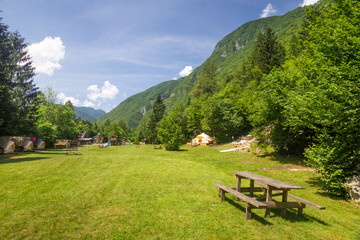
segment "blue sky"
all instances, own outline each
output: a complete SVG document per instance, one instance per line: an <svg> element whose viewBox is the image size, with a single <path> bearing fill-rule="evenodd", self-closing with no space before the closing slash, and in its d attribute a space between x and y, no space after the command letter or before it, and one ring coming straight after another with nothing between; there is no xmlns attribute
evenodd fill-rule
<svg viewBox="0 0 360 240"><path fill-rule="evenodd" d="M246 22L260 18L275 15L281 15L302 5L310 5L318 0L255 0L249 1L239 0L86 0L0 0L0 15L4 24L9 25L11 31L18 31L29 45L29 52L32 57L37 74L35 80L37 86L43 89L49 85L57 93L60 101L72 100L74 105L94 107L109 111L128 97L159 83L184 76L203 63L211 54L217 42Z"/></svg>

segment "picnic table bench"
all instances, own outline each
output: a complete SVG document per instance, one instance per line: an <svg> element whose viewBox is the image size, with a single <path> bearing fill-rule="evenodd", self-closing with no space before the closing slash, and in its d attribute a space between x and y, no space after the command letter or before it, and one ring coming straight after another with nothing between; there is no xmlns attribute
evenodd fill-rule
<svg viewBox="0 0 360 240"><path fill-rule="evenodd" d="M312 202L293 195L288 193L292 189L305 189L302 187L270 178L246 171L229 171L236 175L237 181L237 185L235 188L231 188L219 183L214 183L219 189L221 196L221 201L225 201L225 193L229 193L235 196L238 201L240 200L246 202L246 220L251 220L251 209L266 209L265 213L265 217L270 217L270 209L281 209L281 217L286 217L286 208L298 208L298 215L303 216L303 209L308 205L321 210L326 209L324 207ZM263 197L265 197L265 202L261 202L254 197L254 192L263 192ZM241 187L242 179L250 179L250 187ZM272 199L276 196L282 196L282 201L279 202ZM296 202L288 202L288 198L296 199ZM244 192L248 192L249 196L242 193ZM260 187L255 187L256 184Z"/></svg>
<svg viewBox="0 0 360 240"><path fill-rule="evenodd" d="M74 147L70 148L66 148L65 152L66 150L66 154L72 153L77 154L79 153L79 151L77 147Z"/></svg>

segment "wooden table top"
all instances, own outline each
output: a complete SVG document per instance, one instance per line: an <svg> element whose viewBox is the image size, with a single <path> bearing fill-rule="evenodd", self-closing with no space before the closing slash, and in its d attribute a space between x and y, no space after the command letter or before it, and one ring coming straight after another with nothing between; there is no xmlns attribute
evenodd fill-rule
<svg viewBox="0 0 360 240"><path fill-rule="evenodd" d="M302 187L298 186L284 182L280 181L270 178L256 174L251 172L245 171L229 171L232 173L238 176L249 179L255 180L268 185L269 186L279 189L289 190L292 189L305 189Z"/></svg>

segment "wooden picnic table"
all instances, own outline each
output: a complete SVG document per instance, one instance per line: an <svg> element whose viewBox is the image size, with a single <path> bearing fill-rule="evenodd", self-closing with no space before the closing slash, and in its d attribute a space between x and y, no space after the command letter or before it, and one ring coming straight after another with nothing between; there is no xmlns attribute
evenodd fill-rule
<svg viewBox="0 0 360 240"><path fill-rule="evenodd" d="M254 184L259 185L265 190L266 202L270 205L276 205L271 208L277 209L275 208L281 208L281 214L284 218L286 214L286 208L290 208L297 207L298 205L288 201L288 192L292 189L305 189L302 187L291 184L270 178L246 171L231 171L231 173L235 174L237 179L237 185L236 190L241 192L241 179L250 179L250 187L249 189L250 197L252 197L255 190ZM278 192L274 195L282 195L282 204L276 204L272 199L274 189ZM270 208L267 207L265 215L267 218L270 214ZM299 205L299 208L303 209Z"/></svg>
<svg viewBox="0 0 360 240"><path fill-rule="evenodd" d="M219 191L221 192L221 200L224 201L225 197L225 192L230 193L236 196L237 200L241 200L247 202L246 209L246 219L251 219L251 208L266 208L265 217L270 217L270 209L280 209L282 217L285 217L287 208L298 208L298 215L302 216L303 212L303 208L309 205L318 209L323 210L326 208L315 203L309 201L290 194L288 192L293 189L304 189L303 187L280 181L250 172L246 171L229 171L235 175L237 179L237 184L236 188L230 188L222 184L216 183L214 184L219 187ZM260 202L254 198L254 192L263 192L266 198L265 202ZM242 179L250 179L250 187L243 187L242 184L243 183ZM276 196L282 196L282 202L274 201L272 198ZM297 201L295 202L289 202L287 197L289 197ZM249 196L242 193L244 192L249 192ZM255 187L256 184L260 187Z"/></svg>

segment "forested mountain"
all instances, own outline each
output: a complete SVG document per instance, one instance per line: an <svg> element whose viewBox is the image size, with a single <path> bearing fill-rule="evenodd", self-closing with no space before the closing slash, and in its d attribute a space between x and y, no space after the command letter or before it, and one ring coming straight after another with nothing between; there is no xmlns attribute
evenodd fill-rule
<svg viewBox="0 0 360 240"><path fill-rule="evenodd" d="M137 127L140 121L144 116L152 107L153 101L157 95L161 95L168 110L172 109L179 104L185 104L191 92L195 87L206 63L213 60L217 70L216 75L224 79L235 72L247 58L253 49L256 37L259 33L269 27L273 29L281 43L288 49L290 48L290 43L293 35L299 31L301 25L305 18L306 14L305 8L298 8L282 16L277 16L260 19L246 23L228 35L217 44L211 56L200 66L193 71L190 75L185 78L181 78L175 81L167 81L128 98L111 111L99 119L100 122L104 122L108 119L112 122L116 122L122 119L128 123L129 127L133 129Z"/></svg>
<svg viewBox="0 0 360 240"><path fill-rule="evenodd" d="M93 108L89 107L81 107L73 106L76 112L76 117L80 117L82 119L86 119L90 121L92 121L99 118L105 114L107 113L104 110L100 109L97 110Z"/></svg>
<svg viewBox="0 0 360 240"><path fill-rule="evenodd" d="M161 95L163 99L167 99L173 96L172 93L175 88L185 79L181 78L177 80L172 80L161 83L146 90L140 93L134 95L128 98L122 102L115 108L100 118L98 122L102 123L108 120L113 123L115 123L122 119L127 123L129 127L134 129L138 126L139 122L149 111L152 107L154 101L158 95Z"/></svg>

